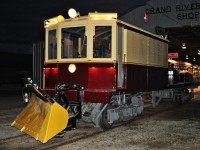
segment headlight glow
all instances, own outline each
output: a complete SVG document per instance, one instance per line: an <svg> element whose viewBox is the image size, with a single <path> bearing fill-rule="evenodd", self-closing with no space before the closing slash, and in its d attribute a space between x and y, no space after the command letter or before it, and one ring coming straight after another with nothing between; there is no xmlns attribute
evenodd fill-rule
<svg viewBox="0 0 200 150"><path fill-rule="evenodd" d="M74 73L76 70L76 65L75 64L71 64L68 66L68 70L70 73Z"/></svg>

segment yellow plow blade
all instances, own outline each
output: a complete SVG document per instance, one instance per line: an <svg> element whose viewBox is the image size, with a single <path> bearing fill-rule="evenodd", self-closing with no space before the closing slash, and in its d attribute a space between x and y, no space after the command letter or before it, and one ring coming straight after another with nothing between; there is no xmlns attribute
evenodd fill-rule
<svg viewBox="0 0 200 150"><path fill-rule="evenodd" d="M29 102L22 112L16 118L11 125L12 126L16 127L18 129L22 132L24 132L33 137L37 140L42 141L40 142L45 143L50 139L56 135L67 127L68 119L68 113L66 109L65 109L60 105L56 102L53 103L49 101L46 102L41 99L38 97L32 92L32 94L31 98Z"/></svg>

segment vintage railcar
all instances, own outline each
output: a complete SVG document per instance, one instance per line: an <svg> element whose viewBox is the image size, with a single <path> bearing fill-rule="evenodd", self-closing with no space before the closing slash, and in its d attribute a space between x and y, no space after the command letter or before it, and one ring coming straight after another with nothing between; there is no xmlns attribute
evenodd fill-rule
<svg viewBox="0 0 200 150"><path fill-rule="evenodd" d="M48 94L54 95L54 88L57 83L76 83L81 84L83 88L82 93L83 116L88 120L92 121L98 126L105 128L110 128L113 122L118 121L124 121L132 119L138 114L142 112L144 106L141 95L147 92L153 92L154 98L157 97L169 97L174 94L174 90L170 89L168 82L168 41L160 36L148 32L126 23L117 19L117 13L96 13L89 13L88 16L65 19L61 16L45 20L46 39L45 44L45 64L43 80L43 87ZM72 99L75 97L72 91L67 93L67 98ZM109 118L105 119L104 113Z"/></svg>
<svg viewBox="0 0 200 150"><path fill-rule="evenodd" d="M26 90L24 90L24 99L28 99L30 94L27 93L32 90L32 95L29 103L22 113L20 113L12 125L44 143L70 125L72 127L76 127L76 119L78 118L88 122L93 122L95 126L104 129L110 129L114 122L125 121L131 121L139 114L141 114L146 105L146 101L150 101L151 106L157 106L162 99L168 99L181 102L188 101L193 97L193 89L198 85L191 80L187 80L174 82L170 80L174 74L175 70L168 70L168 40L162 37L143 30L117 19L117 13L90 13L86 16L81 17L73 8L68 12L72 13L71 18L66 19L62 16L51 18L44 21L45 33L45 56L43 74L43 83L41 89L29 79L26 80ZM73 115L68 117L71 111Z"/></svg>

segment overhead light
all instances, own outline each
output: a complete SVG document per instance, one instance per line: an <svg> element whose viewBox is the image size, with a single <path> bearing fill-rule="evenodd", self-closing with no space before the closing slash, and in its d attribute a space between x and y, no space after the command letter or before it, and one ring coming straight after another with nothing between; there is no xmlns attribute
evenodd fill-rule
<svg viewBox="0 0 200 150"><path fill-rule="evenodd" d="M187 61L189 58L187 54L186 57Z"/></svg>
<svg viewBox="0 0 200 150"><path fill-rule="evenodd" d="M168 71L168 75L173 75L173 71Z"/></svg>
<svg viewBox="0 0 200 150"><path fill-rule="evenodd" d="M75 18L80 15L75 9L71 8L68 10L68 14L70 18Z"/></svg>
<svg viewBox="0 0 200 150"><path fill-rule="evenodd" d="M196 61L196 58L194 56L193 61Z"/></svg>
<svg viewBox="0 0 200 150"><path fill-rule="evenodd" d="M187 48L185 44L186 43L182 43L182 49L186 49Z"/></svg>
<svg viewBox="0 0 200 150"><path fill-rule="evenodd" d="M200 51L199 49L197 54L200 55Z"/></svg>

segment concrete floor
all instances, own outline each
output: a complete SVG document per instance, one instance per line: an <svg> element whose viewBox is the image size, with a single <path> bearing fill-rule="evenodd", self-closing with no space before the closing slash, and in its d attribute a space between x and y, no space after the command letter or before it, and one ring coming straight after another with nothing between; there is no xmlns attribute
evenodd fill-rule
<svg viewBox="0 0 200 150"><path fill-rule="evenodd" d="M200 88L195 90L195 97L189 104L179 105L169 102L162 102L157 108L153 109L151 108L145 109L142 115L137 117L133 122L126 124L114 126L110 131L104 131L94 128L92 124L82 123L84 122L78 122L78 126L76 130L71 131L66 134L64 138L54 138L45 144L40 143L40 142L10 126L11 123L24 107L22 102L21 91L20 89L13 89L1 91L0 92L0 149L57 149L64 150L68 149L72 150L77 149L87 150L102 149L113 149L119 150L123 149L132 150L159 150L184 149L195 150L200 149Z"/></svg>

